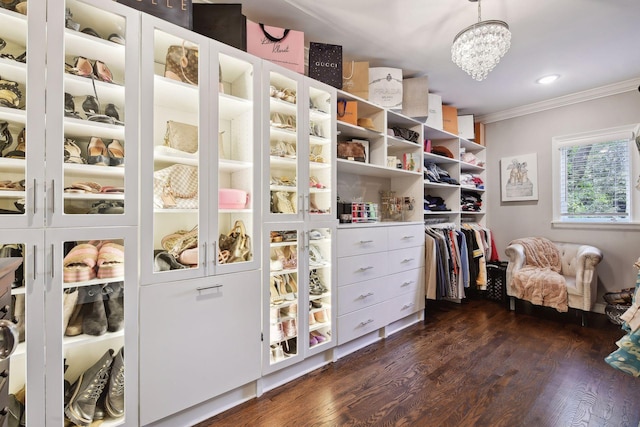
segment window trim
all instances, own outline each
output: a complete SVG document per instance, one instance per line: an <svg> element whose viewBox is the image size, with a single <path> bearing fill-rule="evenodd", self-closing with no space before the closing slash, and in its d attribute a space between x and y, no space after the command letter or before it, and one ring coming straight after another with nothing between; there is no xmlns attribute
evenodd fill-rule
<svg viewBox="0 0 640 427"><path fill-rule="evenodd" d="M553 204L552 227L557 228L582 228L595 229L599 228L636 229L640 229L640 190L637 189L635 179L640 175L640 156L633 153L639 153L634 140L640 130L640 124L633 124L561 136L552 137L552 190ZM561 214L561 193L560 189L561 181L560 173L561 147L569 145L584 145L617 140L628 139L630 171L629 217L628 221L603 222L599 221L571 221L563 220Z"/></svg>

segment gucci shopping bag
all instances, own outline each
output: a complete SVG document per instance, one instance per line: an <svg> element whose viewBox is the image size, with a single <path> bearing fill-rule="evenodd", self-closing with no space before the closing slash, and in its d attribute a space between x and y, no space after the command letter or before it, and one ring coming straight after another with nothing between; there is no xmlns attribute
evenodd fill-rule
<svg viewBox="0 0 640 427"><path fill-rule="evenodd" d="M308 76L314 79L334 87L338 89L342 89L342 46L314 42L310 42L309 49L309 63Z"/></svg>

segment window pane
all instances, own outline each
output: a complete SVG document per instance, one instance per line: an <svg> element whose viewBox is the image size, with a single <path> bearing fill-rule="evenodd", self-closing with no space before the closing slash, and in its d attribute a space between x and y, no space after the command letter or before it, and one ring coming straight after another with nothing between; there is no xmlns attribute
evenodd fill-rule
<svg viewBox="0 0 640 427"><path fill-rule="evenodd" d="M593 144L567 146L561 147L561 211L563 220L587 220L600 221L629 220L628 200L630 188L629 175L629 152L627 139Z"/></svg>

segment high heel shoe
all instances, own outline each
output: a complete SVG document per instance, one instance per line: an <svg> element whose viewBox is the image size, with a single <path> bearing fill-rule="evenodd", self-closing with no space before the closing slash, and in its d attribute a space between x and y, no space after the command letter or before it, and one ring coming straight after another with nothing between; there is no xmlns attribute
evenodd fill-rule
<svg viewBox="0 0 640 427"><path fill-rule="evenodd" d="M26 130L24 127L20 133L19 132L18 139L18 143L15 149L5 154L5 158L24 159L26 155Z"/></svg>
<svg viewBox="0 0 640 427"><path fill-rule="evenodd" d="M88 146L87 152L88 152L88 164L108 166L110 165L110 160L108 155L107 148L101 138L96 137L92 137Z"/></svg>
<svg viewBox="0 0 640 427"><path fill-rule="evenodd" d="M111 72L105 63L101 61L96 60L93 66L93 72L96 77L97 78L102 81L110 83L113 83L113 77Z"/></svg>
<svg viewBox="0 0 640 427"><path fill-rule="evenodd" d="M284 275L285 285L285 289L287 293L291 294L295 297L297 293L298 289L297 287L297 283L293 276L290 274L286 274Z"/></svg>
<svg viewBox="0 0 640 427"><path fill-rule="evenodd" d="M66 68L69 73L84 77L91 77L93 74L93 68L90 62L87 58L81 56L77 56L75 60L73 67Z"/></svg>
<svg viewBox="0 0 640 427"><path fill-rule="evenodd" d="M118 140L114 139L107 147L107 151L110 158L110 166L124 166L124 160L125 162L124 153L124 149Z"/></svg>
<svg viewBox="0 0 640 427"><path fill-rule="evenodd" d="M124 125L124 122L120 120L119 112L118 112L117 108L113 103L109 103L105 108L105 115L111 118L115 124L120 125Z"/></svg>
<svg viewBox="0 0 640 427"><path fill-rule="evenodd" d="M65 117L70 117L74 118L81 119L80 115L75 110L75 104L73 96L69 93L65 93L65 101L64 105Z"/></svg>
<svg viewBox="0 0 640 427"><path fill-rule="evenodd" d="M90 118L91 116L100 114L100 107L96 97L88 94L82 104L82 107L87 117Z"/></svg>
<svg viewBox="0 0 640 427"><path fill-rule="evenodd" d="M271 304L274 305L278 305L283 303L284 299L281 295L276 286L276 282L275 277L271 277L270 280L270 296Z"/></svg>

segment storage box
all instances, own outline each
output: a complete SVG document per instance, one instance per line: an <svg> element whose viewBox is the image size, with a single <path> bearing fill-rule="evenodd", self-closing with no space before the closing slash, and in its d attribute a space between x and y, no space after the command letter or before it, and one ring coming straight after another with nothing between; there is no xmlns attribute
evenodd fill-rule
<svg viewBox="0 0 640 427"><path fill-rule="evenodd" d="M442 106L442 110L443 130L452 134L458 135L458 123L457 108L452 106Z"/></svg>
<svg viewBox="0 0 640 427"><path fill-rule="evenodd" d="M458 135L462 138L469 140L473 140L475 138L474 123L474 115L460 115L457 117L458 123Z"/></svg>
<svg viewBox="0 0 640 427"><path fill-rule="evenodd" d="M337 120L357 126L358 113L357 108L357 101L348 101L344 99L337 99Z"/></svg>
<svg viewBox="0 0 640 427"><path fill-rule="evenodd" d="M434 129L442 130L443 128L442 103L442 99L440 95L432 94L428 94L428 109L429 113L426 121L426 125Z"/></svg>
<svg viewBox="0 0 640 427"><path fill-rule="evenodd" d="M244 209L248 202L248 194L243 190L224 188L220 188L219 191L219 201L218 199L219 208L224 209Z"/></svg>
<svg viewBox="0 0 640 427"><path fill-rule="evenodd" d="M244 51L247 51L247 33L246 18L242 13L242 4L217 4L195 3L192 5L193 11L192 21L193 31Z"/></svg>
<svg viewBox="0 0 640 427"><path fill-rule="evenodd" d="M485 146L485 127L483 123L477 122L478 123L474 123L475 142L483 146Z"/></svg>
<svg viewBox="0 0 640 427"><path fill-rule="evenodd" d="M421 77L403 79L403 89L402 112L403 115L414 118L425 120L429 115L429 103L428 80L428 76L423 76Z"/></svg>

